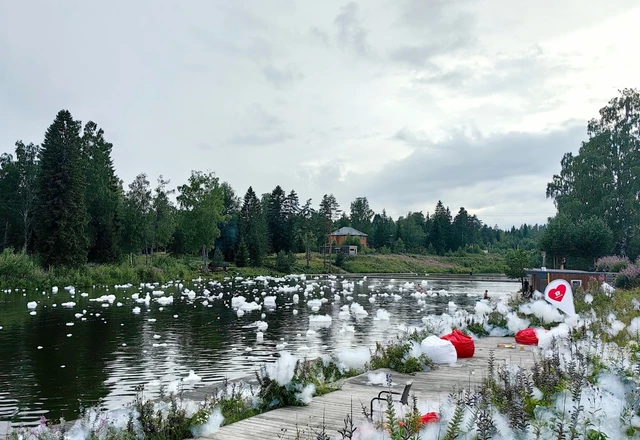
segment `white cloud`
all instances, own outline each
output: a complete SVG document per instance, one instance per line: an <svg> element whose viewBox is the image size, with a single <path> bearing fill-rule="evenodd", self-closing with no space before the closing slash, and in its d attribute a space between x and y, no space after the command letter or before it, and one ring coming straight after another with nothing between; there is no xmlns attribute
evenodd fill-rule
<svg viewBox="0 0 640 440"><path fill-rule="evenodd" d="M0 18L0 152L12 150L15 140L39 142L58 110L67 107L78 120L95 120L114 144L114 160L119 175L127 184L142 170L153 179L160 174L180 185L193 169L212 169L242 195L251 184L259 194L270 191L278 184L318 203L323 194L333 192L344 208L357 196L367 196L375 209L402 215L410 210L431 210L439 198L455 212L460 205L478 213L487 223L505 225L542 221L554 212L552 203L544 198L544 191L565 151L576 151L586 131L586 123L621 87L634 87L640 72L633 38L623 38L620 29L633 29L640 18L640 10L632 0L592 1L573 0L515 4L507 0L434 0L296 2L292 0L267 0L259 2L157 1L152 9L143 3L51 1L6 3Z"/></svg>

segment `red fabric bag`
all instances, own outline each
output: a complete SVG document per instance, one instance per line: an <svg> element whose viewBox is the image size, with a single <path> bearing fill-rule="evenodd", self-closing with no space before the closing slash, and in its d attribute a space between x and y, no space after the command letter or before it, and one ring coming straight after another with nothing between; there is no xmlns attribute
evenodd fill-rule
<svg viewBox="0 0 640 440"><path fill-rule="evenodd" d="M461 331L456 329L452 333L442 336L441 339L447 340L451 342L456 350L457 356L459 358L469 358L473 356L475 349L475 345L472 338L466 335Z"/></svg>
<svg viewBox="0 0 640 440"><path fill-rule="evenodd" d="M526 328L516 333L515 338L516 343L523 345L538 345L538 339L535 332L535 328Z"/></svg>

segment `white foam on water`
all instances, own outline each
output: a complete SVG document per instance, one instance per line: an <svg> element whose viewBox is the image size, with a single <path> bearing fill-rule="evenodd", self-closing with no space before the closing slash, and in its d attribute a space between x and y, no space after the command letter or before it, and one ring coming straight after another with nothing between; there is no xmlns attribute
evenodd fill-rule
<svg viewBox="0 0 640 440"><path fill-rule="evenodd" d="M349 369L362 370L371 361L371 355L369 349L365 347L357 347L350 349L346 349L339 351L336 355L338 362L338 366L343 372Z"/></svg>
<svg viewBox="0 0 640 440"><path fill-rule="evenodd" d="M289 384L294 376L296 363L297 363L297 358L287 351L279 352L280 356L276 362L267 364L266 367L266 371L269 377L280 385L285 386Z"/></svg>
<svg viewBox="0 0 640 440"><path fill-rule="evenodd" d="M375 315L374 320L390 321L390 313L383 309L378 309L376 312L376 317Z"/></svg>
<svg viewBox="0 0 640 440"><path fill-rule="evenodd" d="M199 375L195 374L194 370L190 370L188 376L182 379L183 382L192 383L200 382L203 380L202 379Z"/></svg>

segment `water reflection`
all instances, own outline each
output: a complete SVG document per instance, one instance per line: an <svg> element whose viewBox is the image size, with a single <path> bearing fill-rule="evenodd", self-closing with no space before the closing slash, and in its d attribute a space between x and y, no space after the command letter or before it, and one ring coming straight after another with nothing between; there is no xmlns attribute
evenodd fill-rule
<svg viewBox="0 0 640 440"><path fill-rule="evenodd" d="M203 379L200 386L253 373L260 363L270 360L281 345L298 356L313 357L360 345L373 346L375 342L396 337L398 325L419 326L424 315L445 313L451 300L461 308L472 310L485 288L496 298L515 291L519 284L499 282L429 281L426 288L436 292L444 288L446 295L425 298L422 304L413 295L412 280L373 280L310 279L304 280L231 280L213 285L201 282L187 282L182 289L177 285L129 287L122 289L100 287L79 290L73 295L61 288L57 294L36 291L0 292L0 421L32 423L41 417L73 419L81 406L98 405L111 410L130 402L136 386L142 383L151 395L157 395L161 386L170 387L193 370ZM265 296L276 296L275 307L246 312L241 318L230 306L234 294L263 305ZM341 314L341 306L359 303L369 315L361 317ZM153 290L175 297L173 303L163 306L154 300ZM331 324L310 325L310 315L329 315ZM264 321L269 325L262 340L256 337L255 321ZM306 302L314 298L326 298L317 311L312 311ZM375 320L378 308L389 312L389 320ZM115 302L90 301L104 295L115 295ZM37 300L36 315L30 315L26 303ZM148 305L133 298L136 292L143 301L148 292L151 299ZM60 306L68 300L77 303L71 308ZM195 299L184 293L190 290L195 291ZM132 314L133 307L140 307L140 314ZM299 304L293 300L294 293L299 296Z"/></svg>

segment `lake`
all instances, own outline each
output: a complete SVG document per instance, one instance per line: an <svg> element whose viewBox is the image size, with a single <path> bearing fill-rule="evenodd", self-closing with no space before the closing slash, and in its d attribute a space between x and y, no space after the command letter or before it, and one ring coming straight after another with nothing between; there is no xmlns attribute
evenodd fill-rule
<svg viewBox="0 0 640 440"><path fill-rule="evenodd" d="M425 315L445 313L450 302L471 312L486 288L493 299L509 295L520 287L517 282L423 281L423 295L416 295L415 280L366 278L358 279L289 276L285 278L227 279L222 282L186 281L155 285L68 288L9 291L0 291L0 422L33 424L43 415L48 419L64 418L70 420L77 416L81 405L115 409L131 402L137 385L145 385L145 395L157 396L161 386L169 391L192 370L203 380L192 385L198 387L251 374L263 363L274 359L274 353L284 348L300 357L315 357L350 347L363 346L373 347L376 341L386 341L399 333L399 326L420 326ZM347 304L349 311L340 310Z"/></svg>

